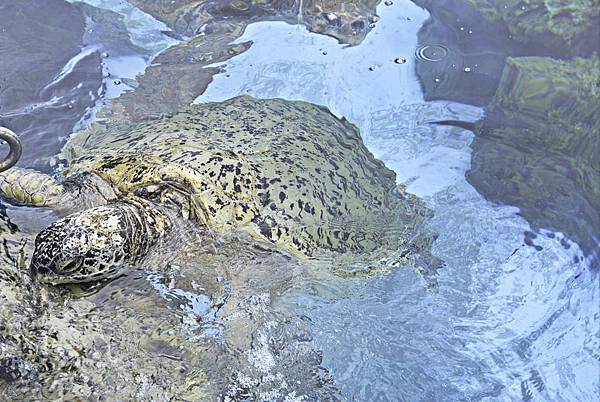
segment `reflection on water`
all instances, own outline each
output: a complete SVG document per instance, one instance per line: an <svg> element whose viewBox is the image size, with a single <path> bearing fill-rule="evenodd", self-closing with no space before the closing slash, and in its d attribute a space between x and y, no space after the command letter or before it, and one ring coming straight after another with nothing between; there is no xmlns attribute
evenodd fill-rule
<svg viewBox="0 0 600 402"><path fill-rule="evenodd" d="M41 2L26 0L19 2L1 2L0 7L0 50L3 56L0 65L0 123L18 133L23 143L24 150L20 165L49 170L50 157L55 155L73 127L89 107L93 106L97 98L97 90L100 85L99 56L90 52L80 52L81 40L85 27L85 21L81 11L61 0L52 0Z"/></svg>
<svg viewBox="0 0 600 402"><path fill-rule="evenodd" d="M32 324L65 334L67 350L49 335L38 344L38 355L57 353L58 369L76 373L76 394L97 391L134 398L230 398L237 400L256 395L266 400L306 394L312 400L336 397L338 388L347 400L595 400L599 397L600 323L598 275L590 270L579 246L560 233L542 230L536 238L523 236L530 228L515 206L491 204L464 179L471 165L473 133L462 129L429 124L441 120L475 121L482 117L482 108L433 99L450 99L458 87L471 104L484 105L495 91L504 53L490 53L470 45L484 46L483 36L494 32L467 27L461 41L441 41L449 32L432 23L425 28L438 33L440 41L425 42L417 40L429 13L405 0L378 6L379 19L362 44L353 48L281 21L250 24L239 42L254 41L249 50L227 61L224 73L218 75L197 102L228 99L239 94L304 100L323 105L359 126L367 147L436 212L432 225L438 234L433 252L448 264L438 275L436 291L428 290L415 272L404 268L367 280L335 280L318 276L282 255L253 248L244 238L230 237L206 243L193 238L194 230L182 228L182 236L159 250L132 273L77 300L51 292L33 303L41 312ZM46 144L21 163L43 168L77 120L84 126L104 100L136 87L135 76L145 68L152 56L175 42L161 32L167 27L123 1L91 0L70 8L73 38L60 30L64 55L36 85L47 90L23 99L20 105L0 109L2 124L12 124L28 140L28 131L19 125L32 111L44 121L26 120ZM31 235L56 217L44 211L11 207L2 213L1 229L11 256L20 248L15 221L23 234ZM428 71L429 81L417 80L418 60L433 62L441 71ZM72 385L58 380L50 397L70 392ZM23 332L14 320L7 324L14 335ZM9 372L0 358L0 377ZM3 265L15 264L2 253ZM21 367L38 387L35 375ZM69 116L65 123L56 116ZM23 43L34 43L28 35Z"/></svg>
<svg viewBox="0 0 600 402"><path fill-rule="evenodd" d="M587 269L579 248L560 234L549 232L525 245L523 232L531 230L514 207L490 204L464 180L470 164L471 132L456 128L433 126L427 122L447 119L473 121L481 117L480 109L446 102L425 102L414 72L417 31L428 15L408 1L377 8L381 19L364 43L355 48L346 48L329 39L308 33L304 28L283 23L259 23L249 26L241 41L253 40L254 45L245 53L227 62L225 74L218 75L198 102L220 100L244 93L259 97L279 97L300 99L328 106L337 116L344 116L358 125L368 147L398 173L399 181L409 182L408 190L425 197L435 212L433 227L440 233L433 252L449 264L440 276L438 293L432 294L420 287L413 274L405 270L373 281L358 290L355 296L332 303L300 294L290 299L300 311L308 311L325 361L345 396L361 400L392 399L420 400L501 398L506 399L552 399L591 400L597 395L599 370L596 349L599 342L598 277ZM463 72L462 85L478 85L476 64ZM408 59L404 65L393 62L399 56Z"/></svg>
<svg viewBox="0 0 600 402"><path fill-rule="evenodd" d="M176 42L162 33L169 28L150 16L121 1L86 1L96 7L73 1L73 5L61 0L38 1L26 0L18 3L6 2L0 5L0 48L4 58L0 66L0 124L19 133L25 150L18 166L30 167L48 172L58 163L55 157L71 132L84 128L95 116L95 112L105 101L135 87L135 76L143 72L152 56Z"/></svg>
<svg viewBox="0 0 600 402"><path fill-rule="evenodd" d="M472 144L473 153L467 179L489 201L517 206L534 229L549 229L564 233L580 245L593 268L600 268L600 243L597 232L600 225L600 160L597 156L600 148L597 134L600 130L600 121L597 117L600 104L597 82L600 77L600 58L591 53L600 51L600 42L586 39L600 36L600 12L587 8L581 3L561 12L548 2L538 1L530 3L531 10L521 11L519 4L491 2L476 0L469 2L449 0L415 0L429 9L433 16L419 31L419 43L444 45L452 49L444 59L433 62L418 57L417 71L426 99L449 99L485 106L485 119L473 127L476 135ZM530 30L544 32L540 37Z"/></svg>
<svg viewBox="0 0 600 402"><path fill-rule="evenodd" d="M82 41L87 48L91 48L102 57L101 67L104 80L100 93L103 99L109 99L116 98L125 91L134 89L136 85L135 79L137 75L143 72L152 58L159 53L177 42L162 32L171 31L167 26L124 1L112 0L90 0L80 1L68 0L69 2L77 4L82 10L86 18L86 30Z"/></svg>

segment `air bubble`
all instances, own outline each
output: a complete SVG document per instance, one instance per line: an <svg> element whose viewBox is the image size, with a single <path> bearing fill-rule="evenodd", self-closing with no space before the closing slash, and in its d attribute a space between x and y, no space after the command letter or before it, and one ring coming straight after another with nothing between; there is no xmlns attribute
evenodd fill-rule
<svg viewBox="0 0 600 402"><path fill-rule="evenodd" d="M442 45L437 44L435 45L425 45L418 48L415 53L417 59L421 61L437 62L442 60L448 56L449 52L448 48Z"/></svg>

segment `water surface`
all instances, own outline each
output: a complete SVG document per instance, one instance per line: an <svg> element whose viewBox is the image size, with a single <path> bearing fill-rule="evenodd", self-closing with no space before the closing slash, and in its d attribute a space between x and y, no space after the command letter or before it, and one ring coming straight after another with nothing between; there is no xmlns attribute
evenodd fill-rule
<svg viewBox="0 0 600 402"><path fill-rule="evenodd" d="M532 230L515 207L494 204L485 200L464 178L470 164L472 133L458 128L434 126L428 122L448 119L473 121L482 116L482 109L452 102L426 102L415 73L418 31L429 14L409 1L396 1L392 6L380 5L377 10L381 20L361 45L351 48L338 44L335 40L307 32L303 27L274 21L251 24L239 41L253 40L251 49L226 63L226 71L217 77L197 102L218 101L242 94L265 98L278 97L303 100L324 105L357 125L369 149L397 173L399 182L409 183L408 190L425 198L436 214L432 225L439 234L433 253L448 262L439 279L438 292L427 292L416 275L406 269L372 281L353 296L333 303L299 294L291 300L300 312L309 312L317 339L324 352L325 365L330 368L345 397L360 400L524 400L594 400L598 395L600 370L598 362L599 291L597 275L590 271L580 248L560 233L548 232L534 240L537 248L524 245L524 232ZM469 85L470 73L476 86L477 65L462 65L462 85ZM394 61L400 57L407 60L402 65Z"/></svg>
<svg viewBox="0 0 600 402"><path fill-rule="evenodd" d="M483 108L449 101L430 101L422 90L430 85L443 84L475 93L472 104L484 104L475 88L482 82L484 95L489 97L499 73L467 57L451 74L429 75L429 85L419 81L415 70L424 45L435 46L439 43L419 43L418 35L430 14L408 0L396 0L390 5L380 4L376 13L382 18L359 46L348 47L329 37L308 32L305 27L277 21L250 24L238 42L254 41L249 50L229 60L196 102L220 101L242 94L263 98L279 97L317 103L357 125L368 148L397 173L398 182L407 183L409 191L424 198L435 214L431 227L439 234L432 252L446 262L434 290L428 289L418 274L406 268L355 283L353 290L329 298L306 290L309 286L289 291L284 300L288 308L308 320L310 331L344 400L548 400L591 401L600 398L600 294L598 278L578 245L562 233L545 230L527 246L524 233L533 230L515 206L493 203L485 199L464 178L471 165L473 133L464 129L429 124L439 120L475 121L483 116ZM78 33L38 86L43 89L20 104L0 109L1 122L21 129L16 116L43 109L43 121L22 129L27 155L21 165L51 170L50 161L71 131L86 126L109 99L136 88L135 75L142 73L157 53L174 44L165 25L123 1L90 0L71 9ZM151 272L132 281L166 300L175 312L184 316L182 328L196 317L217 317L204 293L164 286L170 274ZM36 229L54 217L33 210L10 207L9 214L24 227ZM76 110L67 121L56 120L54 111ZM39 149L27 148L27 137L35 135ZM220 332L211 327L207 333L213 337Z"/></svg>

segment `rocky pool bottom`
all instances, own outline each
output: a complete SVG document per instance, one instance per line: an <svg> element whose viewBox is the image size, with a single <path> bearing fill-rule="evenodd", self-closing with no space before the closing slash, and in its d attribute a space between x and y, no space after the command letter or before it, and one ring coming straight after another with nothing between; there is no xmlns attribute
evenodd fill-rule
<svg viewBox="0 0 600 402"><path fill-rule="evenodd" d="M3 270L0 279L2 356L0 360L1 390L3 397L16 400L75 398L121 400L125 399L160 400L236 400L253 397L263 400L273 400L296 395L321 400L335 399L338 392L329 373L320 365L322 357L302 319L277 306L276 299L300 278L310 275L303 266L293 264L284 255L256 248L252 239L237 235L214 237L190 227L181 229L181 234L145 260L143 266L104 286L43 287L35 283L24 273Z"/></svg>

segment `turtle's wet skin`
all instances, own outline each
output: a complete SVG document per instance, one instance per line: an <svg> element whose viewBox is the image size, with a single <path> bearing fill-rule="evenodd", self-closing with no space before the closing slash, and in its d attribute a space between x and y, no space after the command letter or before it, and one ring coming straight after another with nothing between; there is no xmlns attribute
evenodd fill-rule
<svg viewBox="0 0 600 402"><path fill-rule="evenodd" d="M164 237L171 225L167 216L146 202L118 202L70 215L54 223L36 236L35 252L31 264L31 269L42 281L55 284L74 282L90 282L115 277L127 266L133 264L151 248L160 238Z"/></svg>
<svg viewBox="0 0 600 402"><path fill-rule="evenodd" d="M145 256L168 232L176 221L188 221L220 233L240 231L250 234L257 241L302 257L345 255L355 261L376 261L397 254L402 263L421 261L420 255L428 255L432 237L422 227L431 214L421 201L396 184L395 174L367 150L354 126L333 116L328 110L308 103L240 97L223 102L192 106L177 114L133 125L121 123L106 127L97 124L73 136L62 152L71 159L69 167L59 179L18 168L0 175L2 196L17 203L48 207L68 215L41 232L36 239L31 269L43 281L52 283L91 282L114 277Z"/></svg>

